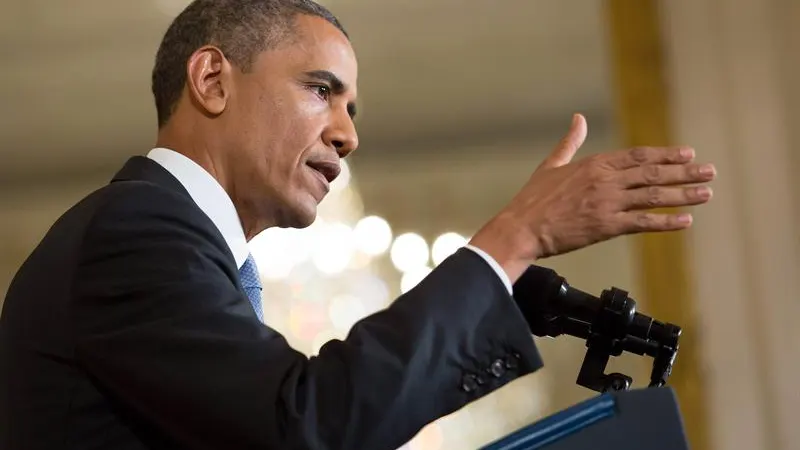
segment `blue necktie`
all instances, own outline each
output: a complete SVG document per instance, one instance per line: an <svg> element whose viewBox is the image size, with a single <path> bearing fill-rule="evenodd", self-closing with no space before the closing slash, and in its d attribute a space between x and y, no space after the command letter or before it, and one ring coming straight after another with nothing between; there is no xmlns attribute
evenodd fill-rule
<svg viewBox="0 0 800 450"><path fill-rule="evenodd" d="M254 310L260 321L263 321L263 314L261 300L261 295L262 287L257 267L252 254L250 254L243 265L239 270L240 281L244 290L247 295Z"/></svg>

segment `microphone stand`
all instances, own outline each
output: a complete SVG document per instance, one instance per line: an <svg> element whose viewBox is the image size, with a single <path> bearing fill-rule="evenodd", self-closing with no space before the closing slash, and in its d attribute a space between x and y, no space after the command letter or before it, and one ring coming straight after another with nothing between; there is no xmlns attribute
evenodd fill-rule
<svg viewBox="0 0 800 450"><path fill-rule="evenodd" d="M624 391L631 387L633 380L630 376L619 373L604 374L610 356L619 356L624 351L653 357L653 364L649 387L663 387L671 373L679 347L678 342L682 329L674 324L660 322L649 317L636 313L636 302L628 296L626 291L613 287L603 291L600 297L600 308L591 321L563 313L546 313L533 318L531 328L534 335L555 337L564 334L580 338L586 340L587 351L577 379L577 384L597 392ZM569 287L564 283L561 287L562 292Z"/></svg>
<svg viewBox="0 0 800 450"><path fill-rule="evenodd" d="M671 372L679 347L681 328L673 324L661 322L636 312L636 303L624 290L614 287L603 291L599 299L570 287L563 278L548 269L533 267L515 284L515 297L540 299L526 303L531 331L536 336L556 337L565 334L586 340L587 351L577 378L577 384L602 394L528 425L488 445L481 450L535 450L539 449L566 450L595 448L684 450L688 448L674 393L664 386ZM626 352L653 357L649 389L630 390L633 378L621 373L605 373L609 358Z"/></svg>

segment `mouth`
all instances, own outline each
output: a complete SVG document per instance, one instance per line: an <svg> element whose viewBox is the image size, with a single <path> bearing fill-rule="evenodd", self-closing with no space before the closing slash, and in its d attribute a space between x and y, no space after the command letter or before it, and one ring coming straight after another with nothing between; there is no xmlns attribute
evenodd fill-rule
<svg viewBox="0 0 800 450"><path fill-rule="evenodd" d="M332 183L339 175L341 172L341 167L339 163L335 161L329 161L309 161L305 164L313 170L317 172L325 179L328 184Z"/></svg>

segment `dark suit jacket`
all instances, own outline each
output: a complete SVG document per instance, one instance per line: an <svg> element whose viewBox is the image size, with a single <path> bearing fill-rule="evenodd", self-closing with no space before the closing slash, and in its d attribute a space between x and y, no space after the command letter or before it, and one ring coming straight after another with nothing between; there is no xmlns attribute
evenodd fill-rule
<svg viewBox="0 0 800 450"><path fill-rule="evenodd" d="M173 177L156 163L138 156L130 160L109 185L88 196L59 219L19 270L8 291L0 324L0 447L4 450L73 449L392 449L401 446L426 424L542 366L526 322L498 276L478 255L463 249L441 264L427 279L384 310L357 323L344 341L331 341L312 359L290 348L281 335L258 321L241 287L234 259L220 233Z"/></svg>

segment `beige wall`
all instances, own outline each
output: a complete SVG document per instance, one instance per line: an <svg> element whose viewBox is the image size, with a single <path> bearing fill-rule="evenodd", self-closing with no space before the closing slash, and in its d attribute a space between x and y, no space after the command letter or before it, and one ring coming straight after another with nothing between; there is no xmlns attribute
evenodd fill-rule
<svg viewBox="0 0 800 450"><path fill-rule="evenodd" d="M797 73L797 57L790 52L791 44L782 40L797 19L785 17L792 2L777 0L746 0L723 2L707 0L678 0L663 3L672 69L671 83L674 95L674 119L680 139L697 147L702 159L716 162L720 173L713 204L697 213L691 240L703 328L703 348L714 449L787 450L800 448L800 431L794 411L800 400L796 379L800 366L800 328L795 324L800 308L798 293L800 270L800 224L796 210L800 187L797 177L796 129L800 119L796 105L797 89L791 75Z"/></svg>
<svg viewBox="0 0 800 450"><path fill-rule="evenodd" d="M0 263L0 306L4 299L7 288L15 272L34 247L41 239L55 220L72 205L109 177L98 176L93 179L85 179L55 184L38 181L29 185L22 185L3 189L0 193Z"/></svg>
<svg viewBox="0 0 800 450"><path fill-rule="evenodd" d="M800 95L800 40L800 2L792 1L782 1L775 4L771 11L772 17L778 25L778 29L775 40L781 86L784 91L782 97L785 103L787 119L786 129L789 143L788 157L790 161L790 176L794 178L800 171L800 125ZM795 185L792 194L796 224L800 224L800 189ZM795 236L800 242L800 231Z"/></svg>

